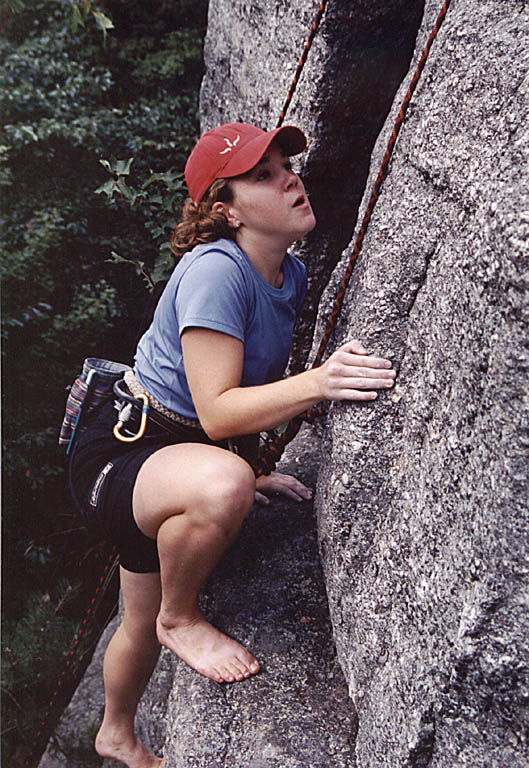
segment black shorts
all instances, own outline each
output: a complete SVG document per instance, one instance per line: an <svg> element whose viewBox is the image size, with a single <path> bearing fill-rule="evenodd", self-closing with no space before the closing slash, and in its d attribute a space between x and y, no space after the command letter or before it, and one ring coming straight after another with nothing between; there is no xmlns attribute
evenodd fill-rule
<svg viewBox="0 0 529 768"><path fill-rule="evenodd" d="M139 469L148 457L165 446L189 442L209 444L227 448L227 443L213 443L202 430L177 425L178 434L170 434L150 421L144 436L135 443L122 443L111 434L118 417L113 400L109 400L90 414L75 442L70 461L70 489L75 502L87 526L117 547L121 566L130 571L140 573L159 572L160 568L156 541L144 535L138 527L133 517L132 504L133 489Z"/></svg>

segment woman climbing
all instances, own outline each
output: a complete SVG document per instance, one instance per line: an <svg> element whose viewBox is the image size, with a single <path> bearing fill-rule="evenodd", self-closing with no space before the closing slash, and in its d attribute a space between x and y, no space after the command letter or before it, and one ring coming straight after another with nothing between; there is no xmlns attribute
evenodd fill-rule
<svg viewBox="0 0 529 768"><path fill-rule="evenodd" d="M129 394L148 393L152 415L142 438L133 442L123 442L112 435L117 416L112 401L91 413L77 439L71 462L72 491L89 522L97 524L118 547L124 616L107 649L104 662L105 715L94 746L100 755L120 760L132 768L152 768L161 762L135 738L134 720L137 704L154 668L161 643L203 675L219 683L241 681L259 671L259 662L247 649L209 624L196 605L200 588L237 533L254 500L278 492L298 501L309 498L312 492L295 478L277 473L256 478L246 458L251 435L275 427L323 400L371 401L377 397L377 390L393 386L395 373L388 360L369 356L358 340L345 343L319 368L283 379L294 327L306 290L306 268L286 250L315 227L315 218L302 183L288 159L304 150L307 141L301 131L292 125L266 132L247 124L233 123L209 131L197 143L186 164L186 179L190 196L173 237L173 251L181 258L159 301L152 324L138 344L133 375L125 379Z"/></svg>

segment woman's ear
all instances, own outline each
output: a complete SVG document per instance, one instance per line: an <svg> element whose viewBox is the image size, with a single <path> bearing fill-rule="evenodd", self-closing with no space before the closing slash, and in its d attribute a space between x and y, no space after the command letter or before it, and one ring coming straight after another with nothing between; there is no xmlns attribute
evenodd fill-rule
<svg viewBox="0 0 529 768"><path fill-rule="evenodd" d="M212 211L216 212L220 212L224 214L227 220L229 226L234 229L238 229L242 223L240 221L227 204L220 201L216 201L212 207Z"/></svg>

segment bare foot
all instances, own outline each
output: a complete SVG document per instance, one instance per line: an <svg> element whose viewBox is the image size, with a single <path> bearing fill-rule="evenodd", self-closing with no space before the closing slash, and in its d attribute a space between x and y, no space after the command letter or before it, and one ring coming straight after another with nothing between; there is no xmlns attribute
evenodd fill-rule
<svg viewBox="0 0 529 768"><path fill-rule="evenodd" d="M196 618L181 624L164 620L159 616L157 622L157 634L159 642L177 655L190 666L201 674L219 683L241 681L259 671L259 663L243 646L218 630L199 614Z"/></svg>
<svg viewBox="0 0 529 768"><path fill-rule="evenodd" d="M132 739L128 733L125 737L119 732L108 727L103 722L95 741L95 748L97 752L101 757L117 760L128 766L128 768L162 768L162 759L157 757L152 753L141 743L133 735Z"/></svg>

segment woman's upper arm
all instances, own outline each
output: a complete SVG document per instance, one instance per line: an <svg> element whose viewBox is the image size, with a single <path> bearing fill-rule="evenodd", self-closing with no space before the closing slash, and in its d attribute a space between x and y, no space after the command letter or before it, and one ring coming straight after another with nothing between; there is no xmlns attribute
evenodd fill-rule
<svg viewBox="0 0 529 768"><path fill-rule="evenodd" d="M226 416L219 411L218 396L230 389L240 386L242 375L244 355L244 346L240 340L225 333L198 327L190 327L183 332L181 340L186 376L197 414L204 430L209 434L210 428L223 421Z"/></svg>

